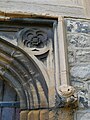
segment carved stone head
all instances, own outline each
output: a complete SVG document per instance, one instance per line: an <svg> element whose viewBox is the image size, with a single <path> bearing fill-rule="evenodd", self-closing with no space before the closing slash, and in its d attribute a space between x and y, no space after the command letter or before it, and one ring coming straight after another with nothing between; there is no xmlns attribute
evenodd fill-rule
<svg viewBox="0 0 90 120"><path fill-rule="evenodd" d="M69 97L73 95L75 91L75 89L71 86L67 85L63 85L59 87L58 90L59 94L65 97Z"/></svg>

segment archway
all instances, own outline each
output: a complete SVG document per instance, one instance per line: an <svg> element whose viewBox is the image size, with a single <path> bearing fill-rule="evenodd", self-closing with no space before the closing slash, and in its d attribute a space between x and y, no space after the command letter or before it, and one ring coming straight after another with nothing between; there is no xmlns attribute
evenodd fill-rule
<svg viewBox="0 0 90 120"><path fill-rule="evenodd" d="M20 99L20 107L21 109L25 109L27 110L32 109L43 108L48 107L49 102L48 101L48 86L43 74L39 67L35 62L28 54L18 47L15 46L1 38L0 39L0 77L6 81L14 88L18 95Z"/></svg>

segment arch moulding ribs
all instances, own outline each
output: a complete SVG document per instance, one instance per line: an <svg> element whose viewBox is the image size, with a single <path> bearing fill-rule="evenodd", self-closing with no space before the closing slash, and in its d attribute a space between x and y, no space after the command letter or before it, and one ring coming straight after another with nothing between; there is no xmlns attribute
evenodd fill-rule
<svg viewBox="0 0 90 120"><path fill-rule="evenodd" d="M55 82L56 92L59 97L63 98L64 92L67 92L66 96L65 97L67 102L69 101L67 99L71 97L74 94L75 90L72 86L70 86L69 80L68 65L67 58L66 43L66 39L65 30L66 32L65 28L64 17L56 15L57 16L51 15L36 15L33 17L53 18L51 19L56 18L58 20L58 24L56 23L55 22L53 26L54 28L54 40L55 56ZM12 13L12 17L7 16L7 17L5 16L3 20L5 20L15 18L15 15L14 17ZM59 106L60 100L59 98L59 102L57 99L56 105L57 103L57 107L61 107ZM70 93L68 91L68 87L71 90ZM21 17L24 17L28 15L23 16L22 14ZM26 111L28 117L28 114L29 110L28 112ZM27 16L32 17L33 15L30 16L30 15ZM16 15L16 19L17 17L19 15ZM67 96L68 94L70 95L68 96ZM24 118L20 119L22 120ZM2 20L1 17L0 19Z"/></svg>
<svg viewBox="0 0 90 120"><path fill-rule="evenodd" d="M55 48L55 57L56 71L55 76L57 89L58 87L59 86L64 84L65 85L69 85L69 80L68 65L67 58L66 43L66 39L65 35L66 37L65 32L66 31L65 28L64 17L56 14L48 14L42 13L44 14L34 13L19 13L21 14L15 13L9 13L1 12L0 15L0 20L3 21L12 20L14 18L27 18L25 17L34 18L40 17L43 18L48 18L46 19L50 18L52 19L54 18L58 20L58 22L57 29L55 24L54 29L54 36L55 44L54 42ZM58 39L57 37L58 35Z"/></svg>

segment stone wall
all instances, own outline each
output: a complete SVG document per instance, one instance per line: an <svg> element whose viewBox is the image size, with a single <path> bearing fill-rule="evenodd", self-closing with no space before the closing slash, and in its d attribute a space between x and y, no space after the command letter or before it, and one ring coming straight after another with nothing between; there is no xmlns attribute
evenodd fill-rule
<svg viewBox="0 0 90 120"><path fill-rule="evenodd" d="M67 18L65 21L67 25L67 38L68 54L68 58L70 78L71 85L73 85L76 89L76 93L78 96L78 107L76 111L75 110L74 119L77 120L89 120L90 118L90 108L89 110L90 104L90 91L89 93L90 85L90 40L90 20L76 19ZM46 17L47 16L53 17L53 18L60 15L61 16L65 16L70 17L68 16L79 18L87 18L87 15L89 19L90 17L90 8L88 3L90 3L90 0L45 0L26 0L28 1L22 0L0 0L0 18L5 17L12 17L10 16L16 17L14 16L19 17L19 13L23 18L24 15L28 15L25 17L30 17L30 15L35 16L37 15L41 17L42 16ZM73 120L73 110L70 109L72 108L59 108L61 109L49 110L48 113L49 114L47 114L50 120ZM32 111L26 111L27 114L25 118L22 117L24 114L21 113L21 120L30 119L32 119L30 117L34 115ZM41 118L36 117L37 119L42 119L42 115L41 114ZM43 120L45 119L46 120L48 118L43 118ZM39 110L39 116L41 112ZM87 3L84 5L85 1Z"/></svg>
<svg viewBox="0 0 90 120"><path fill-rule="evenodd" d="M75 120L89 120L90 118L90 86L90 22L89 20L77 19L66 19L67 29L67 37L68 53L68 60L69 64L70 78L71 85L73 85L76 89L76 93L78 96L78 109L75 113Z"/></svg>

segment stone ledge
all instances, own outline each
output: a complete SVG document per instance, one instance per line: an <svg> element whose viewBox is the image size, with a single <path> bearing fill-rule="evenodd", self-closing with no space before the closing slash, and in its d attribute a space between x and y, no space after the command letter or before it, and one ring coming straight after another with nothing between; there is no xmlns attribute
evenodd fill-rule
<svg viewBox="0 0 90 120"><path fill-rule="evenodd" d="M6 2L0 1L0 10L6 13L14 13L12 14L16 13L20 13L25 14L23 13L31 14L29 13L37 14L35 13L42 14L54 14L56 17L56 13L58 15L68 16L79 17L84 17L84 11L82 7L81 6L77 6L67 5L69 6L63 5L61 5L57 4L59 5L51 4L46 4L38 3L40 4L35 3L21 2L10 1Z"/></svg>

